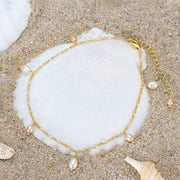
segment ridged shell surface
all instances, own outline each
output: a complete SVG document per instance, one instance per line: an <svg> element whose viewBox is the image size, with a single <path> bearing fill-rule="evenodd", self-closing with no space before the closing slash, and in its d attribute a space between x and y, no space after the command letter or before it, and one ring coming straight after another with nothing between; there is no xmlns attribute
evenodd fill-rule
<svg viewBox="0 0 180 180"><path fill-rule="evenodd" d="M5 160L6 159L10 159L14 154L14 150L8 146L4 144L0 143L0 159Z"/></svg>
<svg viewBox="0 0 180 180"><path fill-rule="evenodd" d="M142 180L164 180L164 179L154 166L154 163L150 162L151 161L140 162L133 159L129 157L128 156L125 160L130 164L139 172L141 179Z"/></svg>
<svg viewBox="0 0 180 180"><path fill-rule="evenodd" d="M5 50L8 49L11 44L17 40L24 30L27 25L29 16L31 12L30 4L29 4L28 0L0 0L0 52Z"/></svg>
<svg viewBox="0 0 180 180"><path fill-rule="evenodd" d="M105 140L121 132L125 127L130 119L138 97L141 83L140 74L138 69L139 61L139 56L137 50L133 49L128 43L121 40L105 40L103 41L93 42L77 46L59 56L42 68L34 78L32 82L31 90L31 107L35 118L39 125L43 127L50 134L71 146L76 150L80 150ZM17 82L17 87L15 91L15 106L18 112L19 117L23 119L26 127L31 123L31 119L28 113L26 102L26 90L29 76L23 74ZM148 97L146 89L144 87L142 96L135 119L128 130L130 134L134 135L142 125L148 109ZM73 44L65 44L53 48L34 59L28 65L33 71L54 55L71 46ZM63 152L68 152L67 148L58 144L36 128L34 130L34 135L50 146L54 147ZM98 29L93 29L78 37L78 42L86 40L108 36L112 36L105 33ZM113 144L122 144L124 140L124 136L105 145L94 149L91 153L99 152L101 149L108 150L112 148Z"/></svg>

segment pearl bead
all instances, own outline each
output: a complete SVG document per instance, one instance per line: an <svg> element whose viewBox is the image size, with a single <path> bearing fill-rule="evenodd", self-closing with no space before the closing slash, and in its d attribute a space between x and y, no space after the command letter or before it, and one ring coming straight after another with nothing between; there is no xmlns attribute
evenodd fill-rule
<svg viewBox="0 0 180 180"><path fill-rule="evenodd" d="M31 70L28 66L24 65L26 66L23 66L20 68L22 73L28 75L31 71Z"/></svg>
<svg viewBox="0 0 180 180"><path fill-rule="evenodd" d="M174 102L173 98L168 98L166 103L168 107L172 107L174 103Z"/></svg>
<svg viewBox="0 0 180 180"><path fill-rule="evenodd" d="M158 85L159 84L155 81L152 81L148 83L148 88L151 89L157 89Z"/></svg>
<svg viewBox="0 0 180 180"><path fill-rule="evenodd" d="M34 129L32 124L28 125L26 129L26 133L28 136L32 134Z"/></svg>
<svg viewBox="0 0 180 180"><path fill-rule="evenodd" d="M77 168L78 162L76 158L75 158L71 159L71 161L69 162L69 166L70 170L73 170Z"/></svg>
<svg viewBox="0 0 180 180"><path fill-rule="evenodd" d="M77 40L76 36L71 36L70 35L69 40L71 43L75 43Z"/></svg>
<svg viewBox="0 0 180 180"><path fill-rule="evenodd" d="M134 137L130 134L127 133L125 137L125 141L129 143L132 143L134 141Z"/></svg>

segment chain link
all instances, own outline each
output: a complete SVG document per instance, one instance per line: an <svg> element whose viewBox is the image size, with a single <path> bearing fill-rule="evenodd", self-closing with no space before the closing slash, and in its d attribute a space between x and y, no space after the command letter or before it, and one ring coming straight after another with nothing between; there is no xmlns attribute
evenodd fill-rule
<svg viewBox="0 0 180 180"><path fill-rule="evenodd" d="M167 79L163 70L160 65L156 56L156 54L152 47L148 44L144 42L140 41L136 41L139 45L140 46L143 48L147 49L152 59L156 70L159 74L160 77L163 82L167 92L170 98L173 98L173 92L171 87Z"/></svg>

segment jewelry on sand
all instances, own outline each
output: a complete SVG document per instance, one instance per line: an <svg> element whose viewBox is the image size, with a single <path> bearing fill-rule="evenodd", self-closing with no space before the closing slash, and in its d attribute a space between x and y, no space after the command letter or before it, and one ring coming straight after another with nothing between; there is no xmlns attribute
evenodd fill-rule
<svg viewBox="0 0 180 180"><path fill-rule="evenodd" d="M77 159L79 154L83 152L91 150L95 148L106 144L124 135L127 142L130 143L134 142L134 137L130 134L127 132L135 117L141 98L143 89L145 85L143 80L142 59L141 61L142 52L141 47L147 49L153 60L155 67L159 74L164 84L169 97L166 103L168 107L171 107L174 103L173 96L173 92L166 78L162 69L159 64L154 51L152 50L151 46L143 42L130 39L126 39L117 37L106 37L97 39L89 40L81 42L77 42L76 37L74 36L70 36L70 41L74 43L73 45L57 54L45 62L37 68L37 69L33 71L27 66L23 66L21 69L24 74L29 74L31 73L26 91L26 100L28 108L28 111L31 117L32 121L32 123L27 127L26 131L27 135L31 135L33 132L33 126L37 126L36 127L50 138L60 144L64 146L76 154L76 155L77 156L70 160L69 167L72 171L73 170L78 166L78 161ZM40 70L50 62L54 60L57 56L61 55L73 48L80 45L88 43L100 41L104 41L105 40L122 40L128 42L134 48L138 51L140 64L139 65L139 70L141 78L141 85L139 91L137 100L133 111L131 115L131 117L126 126L121 132L106 140L97 144L78 150L73 149L72 147L58 139L50 134L43 128L38 124L33 114L30 101L30 90L33 79ZM150 82L147 86L151 89L156 89L159 85L155 82Z"/></svg>

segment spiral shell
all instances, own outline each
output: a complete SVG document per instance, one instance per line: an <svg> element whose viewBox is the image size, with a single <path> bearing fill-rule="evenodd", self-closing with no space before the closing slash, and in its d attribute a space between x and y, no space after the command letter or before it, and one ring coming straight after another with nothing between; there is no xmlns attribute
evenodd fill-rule
<svg viewBox="0 0 180 180"><path fill-rule="evenodd" d="M154 166L154 163L148 161L142 162L137 161L129 157L125 157L127 158L125 160L131 165L139 172L141 179L142 180L164 180L164 179Z"/></svg>
<svg viewBox="0 0 180 180"><path fill-rule="evenodd" d="M6 160L4 159L10 159L14 154L14 150L6 145L1 143L0 144L0 159Z"/></svg>

